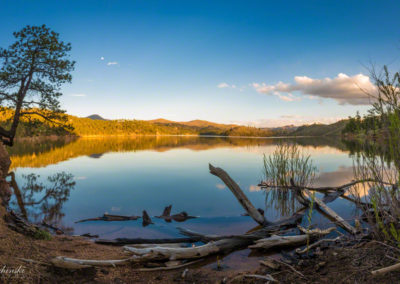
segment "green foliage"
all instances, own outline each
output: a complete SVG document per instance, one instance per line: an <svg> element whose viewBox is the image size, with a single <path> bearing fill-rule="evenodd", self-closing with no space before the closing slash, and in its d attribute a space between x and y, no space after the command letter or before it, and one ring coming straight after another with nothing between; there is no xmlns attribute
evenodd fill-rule
<svg viewBox="0 0 400 284"><path fill-rule="evenodd" d="M398 72L391 76L386 66L384 66L382 74L378 75L374 72L371 74L376 87L376 94L370 94L374 101L369 116L361 120L356 118L354 123L356 130L368 135L368 131L379 131L383 137L383 144L378 147L363 147L369 150L357 156L355 160L355 175L358 180L372 180L375 182L369 182L363 185L364 192L368 192L368 195L364 196L357 192L353 193L359 201L370 201L373 211L371 212L369 208L365 208L364 213L368 220L375 238L395 243L399 246L400 236L400 194L399 190L400 176L400 76Z"/></svg>
<svg viewBox="0 0 400 284"><path fill-rule="evenodd" d="M314 180L316 172L316 168L310 158L310 155L306 155L302 152L300 150L298 146L294 144L280 144L272 154L273 155L268 156L264 154L264 174L266 183L271 186L290 186L290 180L293 180L296 185L301 186L308 186L312 184Z"/></svg>
<svg viewBox="0 0 400 284"><path fill-rule="evenodd" d="M44 230L40 229L38 229L34 234L33 238L40 240L50 240L52 239L52 235L48 232Z"/></svg>
<svg viewBox="0 0 400 284"><path fill-rule="evenodd" d="M59 39L59 34L44 26L28 26L17 32L13 33L16 41L6 49L0 47L0 106L9 108L14 111L13 117L10 121L10 131L0 127L1 132L1 136L8 138L11 145L21 117L29 117L29 121L35 123L38 121L45 120L55 125L68 127L67 118L64 114L65 112L60 107L59 99L62 94L60 90L62 84L71 82L72 77L70 73L74 68L74 62L69 60L69 53L71 49L70 43L65 43Z"/></svg>
<svg viewBox="0 0 400 284"><path fill-rule="evenodd" d="M57 124L51 123L39 116L33 117L23 117L17 130L16 137L29 137L40 136L63 135L90 136L119 136L142 135L206 135L229 136L243 136L264 137L272 135L270 131L252 127L238 126L219 124L203 121L196 121L184 123L132 120L102 120L86 118L81 118L69 115L66 115L66 119L71 129L66 130L65 126L61 126ZM7 108L0 108L0 126L7 127L11 125L14 114L14 110Z"/></svg>
<svg viewBox="0 0 400 284"><path fill-rule="evenodd" d="M314 180L317 170L309 156L299 150L299 146L292 144L280 144L270 156L265 155L263 160L264 166L263 172L264 174L264 180L269 186L266 192L266 200L270 203L269 206L274 206L275 209L280 211L282 215L288 215L296 209L297 203L292 191L281 187L289 187L292 179L297 186L311 186Z"/></svg>

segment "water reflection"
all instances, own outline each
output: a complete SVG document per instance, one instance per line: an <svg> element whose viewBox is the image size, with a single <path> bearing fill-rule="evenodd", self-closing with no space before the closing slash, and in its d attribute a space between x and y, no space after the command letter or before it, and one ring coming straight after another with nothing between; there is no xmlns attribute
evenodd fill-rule
<svg viewBox="0 0 400 284"><path fill-rule="evenodd" d="M12 161L11 168L24 167L42 167L80 156L87 156L93 158L99 158L106 153L113 152L125 152L149 150L160 152L164 152L173 149L182 148L197 151L207 150L227 147L231 148L238 147L253 147L257 148L269 145L278 145L282 140L291 141L302 146L317 148L324 146L328 146L342 151L346 149L344 145L339 139L313 138L299 138L295 139L291 138L276 139L221 137L181 136L148 136L126 137L120 137L84 138L78 138L70 137L62 138L22 140L16 141L15 146L8 149Z"/></svg>
<svg viewBox="0 0 400 284"><path fill-rule="evenodd" d="M14 196L10 201L9 207L11 207L25 218L35 223L43 222L49 224L61 224L62 219L65 215L62 210L64 203L68 201L71 191L75 186L73 175L62 172L57 173L48 177L45 183L42 182L40 176L33 173L21 176L23 181L17 182L13 171L9 175L11 179L10 184L14 192Z"/></svg>
<svg viewBox="0 0 400 284"><path fill-rule="evenodd" d="M351 177L352 161L348 156L345 146L340 140L308 138L294 139L267 139L183 136L141 136L134 137L87 138L25 141L17 142L16 147L10 150L11 158L16 180L20 186L21 198L14 198L12 205L22 213L24 207L28 217L35 221L48 220L54 224L63 224L74 229L74 234L92 233L104 238L129 237L135 236L146 237L177 237L176 223L153 217L159 216L165 206L171 204L179 212L186 212L191 216L200 216L200 218L189 219L182 215L175 216L176 221L185 220L185 228L218 234L228 234L241 233L252 228L254 224L250 217L240 217L244 212L231 193L220 180L208 173L208 162L224 168L238 183L255 206L264 210L267 218L272 221L297 210L298 206L291 195L280 192L273 194L264 192L257 185L262 179L262 154L270 155L279 143L295 143L310 154L320 170L320 174L315 181L315 185L330 183L339 184ZM76 221L105 215L141 216L142 210L146 210L155 224L143 228L140 221L110 222L102 220L74 224ZM41 200L49 189L54 188L52 181L33 177L39 175L43 177L50 176L62 171L71 173L74 177L64 178L65 185L70 185L70 190L60 191L58 197L49 193L48 202ZM344 211L343 217L354 214L348 210L349 204L341 200L332 205ZM35 186L33 182L39 182L41 186Z"/></svg>

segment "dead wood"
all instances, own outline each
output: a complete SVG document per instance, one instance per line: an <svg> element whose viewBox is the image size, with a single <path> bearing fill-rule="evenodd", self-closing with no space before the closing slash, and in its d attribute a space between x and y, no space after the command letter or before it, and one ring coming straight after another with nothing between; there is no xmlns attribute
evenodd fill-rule
<svg viewBox="0 0 400 284"><path fill-rule="evenodd" d="M161 247L174 247L181 248L186 247L188 246L184 243L167 243L169 244L162 243L156 244L158 243L155 243L151 244L132 244L127 246L138 248L144 248Z"/></svg>
<svg viewBox="0 0 400 284"><path fill-rule="evenodd" d="M337 224L350 233L354 235L357 233L357 230L341 217L334 211L330 208L321 200L318 197L314 196L313 198L315 203L319 206L320 209L333 218L337 221ZM308 189L304 189L304 190L308 195L311 198L312 195Z"/></svg>
<svg viewBox="0 0 400 284"><path fill-rule="evenodd" d="M399 263L386 267L382 268L377 270L371 271L372 275L375 276L382 275L393 271L400 270L400 263Z"/></svg>
<svg viewBox="0 0 400 284"><path fill-rule="evenodd" d="M362 180L358 180L342 185L334 187L320 187L300 186L295 186L298 188L302 190L306 189L323 193L331 192L342 191L355 185L361 183L365 183L369 182L378 183L391 186L395 186L397 185L391 183L373 179L364 179ZM270 188L272 187L278 189L290 189L293 187L291 186L274 186L270 185L265 182L261 182L258 186L264 188Z"/></svg>
<svg viewBox="0 0 400 284"><path fill-rule="evenodd" d="M220 178L231 191L248 214L258 223L262 225L270 224L265 218L252 204L236 182L221 168L215 168L213 165L209 164L210 173Z"/></svg>
<svg viewBox="0 0 400 284"><path fill-rule="evenodd" d="M51 260L51 263L55 266L61 268L71 269L75 269L86 268L92 266L112 266L114 267L118 265L123 265L127 264L131 262L131 258L116 260L92 260L78 259L65 257L61 256L57 256Z"/></svg>
<svg viewBox="0 0 400 284"><path fill-rule="evenodd" d="M249 246L249 248L254 249L263 249L265 250L270 249L275 247L298 246L305 244L308 241L313 238L316 238L323 235L319 232L317 233L310 233L302 235L288 236L283 236L273 235L267 238L260 239L255 241L255 244ZM326 234L330 233L330 231L328 232L323 232Z"/></svg>
<svg viewBox="0 0 400 284"><path fill-rule="evenodd" d="M278 262L278 263L288 267L294 272L300 276L300 277L305 278L305 277L302 273L297 270L292 266L289 264L279 260L269 257L267 257L271 260Z"/></svg>
<svg viewBox="0 0 400 284"><path fill-rule="evenodd" d="M163 260L185 260L202 258L212 254L222 253L226 253L236 249L239 249L247 246L254 241L250 239L242 239L232 238L230 239L224 239L216 241L212 241L204 245L199 246L195 247L181 248L173 248L157 247L141 249L129 247L125 246L124 249L134 254L135 255L131 258L136 262L158 261Z"/></svg>
<svg viewBox="0 0 400 284"><path fill-rule="evenodd" d="M94 218L85 219L74 222L76 223L80 223L90 221L123 221L136 220L140 218L140 216L126 216L116 215L104 214L103 216Z"/></svg>
<svg viewBox="0 0 400 284"><path fill-rule="evenodd" d="M40 230L38 226L33 224L29 222L19 215L12 210L10 210L4 217L5 220L8 226L8 227L17 232L28 236L35 237L36 235Z"/></svg>
<svg viewBox="0 0 400 284"><path fill-rule="evenodd" d="M172 210L172 205L168 205L170 206L166 206L162 214L163 215L157 216L155 217L157 218L161 218L168 217L170 216L171 208Z"/></svg>
<svg viewBox="0 0 400 284"><path fill-rule="evenodd" d="M170 216L160 216L156 217L159 218L163 219L167 222L171 222L173 220L177 222L183 222L189 219L197 218L197 216L192 216L188 215L188 213L184 211L181 212Z"/></svg>
<svg viewBox="0 0 400 284"><path fill-rule="evenodd" d="M201 238L197 237L192 237L188 238L172 238L156 239L134 238L119 238L111 240L103 239L96 240L95 243L106 245L120 246L134 244L159 244L180 243L191 243L201 241Z"/></svg>
<svg viewBox="0 0 400 284"><path fill-rule="evenodd" d="M243 276L246 278L253 278L260 279L273 282L278 282L277 280L273 278L270 274L266 274L265 276L261 275L252 274L248 274Z"/></svg>
<svg viewBox="0 0 400 284"><path fill-rule="evenodd" d="M322 239L308 246L303 249L298 248L297 250L296 248L296 253L301 254L307 252L313 248L318 246L322 244L322 243L331 242L335 242L339 241L342 237L343 236L339 236L333 239Z"/></svg>
<svg viewBox="0 0 400 284"><path fill-rule="evenodd" d="M172 270L181 268L189 266L200 262L204 260L200 259L199 260L195 260L190 262L186 262L178 265L167 266L151 268L142 268L134 269L133 271L145 272L158 271ZM182 278L184 278L183 276Z"/></svg>
<svg viewBox="0 0 400 284"><path fill-rule="evenodd" d="M148 226L146 225L154 224L146 211L147 210L143 210L142 215L142 223L143 227Z"/></svg>
<svg viewBox="0 0 400 284"><path fill-rule="evenodd" d="M297 226L300 231L304 234L310 234L323 236L329 234L337 229L335 228L337 227L331 227L327 229L322 230L317 228L318 229L307 229L303 227L299 226Z"/></svg>

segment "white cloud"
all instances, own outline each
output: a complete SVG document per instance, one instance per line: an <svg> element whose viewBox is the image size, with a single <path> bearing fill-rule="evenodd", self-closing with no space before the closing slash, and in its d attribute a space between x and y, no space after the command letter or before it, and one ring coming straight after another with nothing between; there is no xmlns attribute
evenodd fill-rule
<svg viewBox="0 0 400 284"><path fill-rule="evenodd" d="M219 88L229 88L230 87L227 83L223 82L219 84L216 86Z"/></svg>
<svg viewBox="0 0 400 284"><path fill-rule="evenodd" d="M103 61L105 58L103 57L99 57L101 58L99 59Z"/></svg>
<svg viewBox="0 0 400 284"><path fill-rule="evenodd" d="M86 94L82 93L78 93L76 94L71 94L71 96L76 97L86 97Z"/></svg>
<svg viewBox="0 0 400 284"><path fill-rule="evenodd" d="M304 76L295 76L293 85L281 82L274 85L268 85L264 83L261 84L257 83L250 84L255 88L257 92L270 95L274 95L285 101L299 100L301 98L292 95L292 92L298 92L304 95L309 99L324 98L330 98L339 102L339 104L346 104L359 105L370 104L370 97L365 92L373 94L377 91L376 90L369 77L362 74L358 74L351 77L340 72L337 77L333 78L315 79Z"/></svg>
<svg viewBox="0 0 400 284"><path fill-rule="evenodd" d="M109 62L108 61L107 66L116 65L119 63L117 62Z"/></svg>

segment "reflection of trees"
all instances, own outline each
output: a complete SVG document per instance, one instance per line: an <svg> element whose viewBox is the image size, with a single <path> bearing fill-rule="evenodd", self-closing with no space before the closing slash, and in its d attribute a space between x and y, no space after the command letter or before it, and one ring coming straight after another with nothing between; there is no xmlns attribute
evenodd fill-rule
<svg viewBox="0 0 400 284"><path fill-rule="evenodd" d="M25 183L20 187L16 181L14 171L9 174L11 178L10 184L14 191L16 201L11 201L11 207L15 208L24 217L34 222L44 221L45 223L59 224L64 216L62 209L63 205L68 199L71 191L75 185L75 181L73 181L73 175L61 172L48 177L45 185L39 180L40 176L35 174L23 175Z"/></svg>
<svg viewBox="0 0 400 284"><path fill-rule="evenodd" d="M179 148L189 149L194 151L198 151L226 147L244 147L253 146L257 147L278 145L283 141L289 141L304 146L310 146L316 148L323 146L328 146L342 149L343 145L335 139L315 138L298 138L294 139L290 138L275 139L271 138L265 139L255 138L215 137L189 136L139 136L135 137L113 137L68 139L69 143L62 143L59 139L56 145L53 141L40 141L40 143L23 143L29 145L30 149L26 151L26 147L19 147L20 144L16 143L15 147L10 154L13 168L20 167L40 167L81 156L85 156L98 157L102 154L109 152L120 152L150 150L161 152Z"/></svg>

